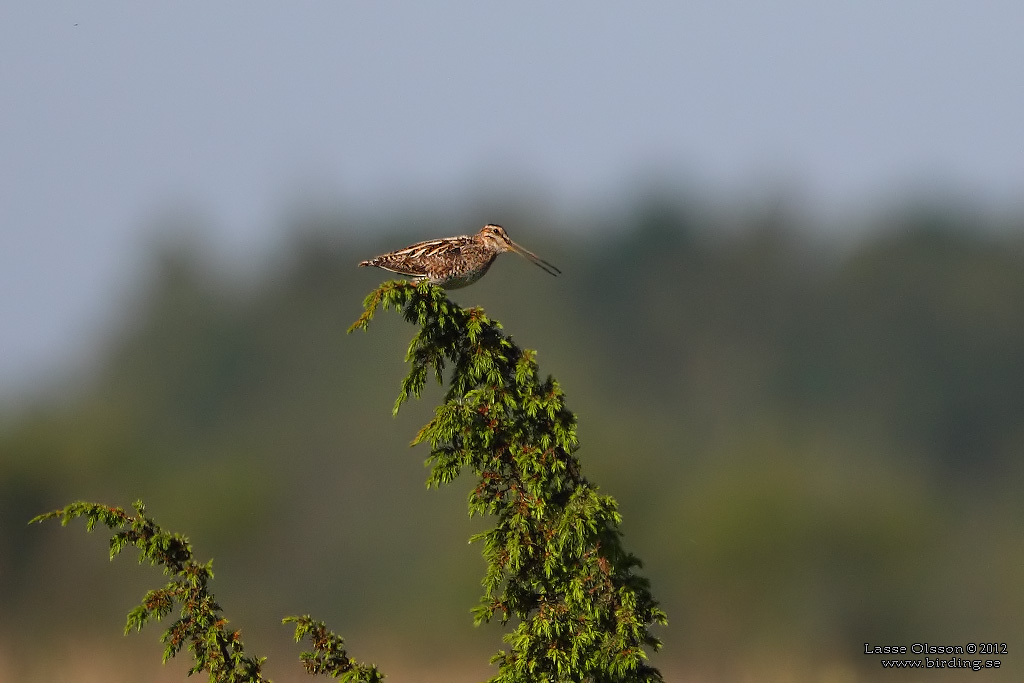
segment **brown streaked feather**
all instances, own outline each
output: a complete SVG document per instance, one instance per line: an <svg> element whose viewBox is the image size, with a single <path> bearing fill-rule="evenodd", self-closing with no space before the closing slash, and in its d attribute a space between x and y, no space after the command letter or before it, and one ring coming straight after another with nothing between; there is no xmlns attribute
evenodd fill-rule
<svg viewBox="0 0 1024 683"><path fill-rule="evenodd" d="M467 236L454 237L423 241L402 249L384 255L377 258L391 257L398 259L421 260L437 258L448 258L458 254L460 248L473 243L472 237Z"/></svg>
<svg viewBox="0 0 1024 683"><path fill-rule="evenodd" d="M462 236L453 238L424 241L396 251L381 255L367 261L360 262L359 266L374 266L402 274L414 276L425 276L446 268L450 268L470 252L477 251L471 237Z"/></svg>

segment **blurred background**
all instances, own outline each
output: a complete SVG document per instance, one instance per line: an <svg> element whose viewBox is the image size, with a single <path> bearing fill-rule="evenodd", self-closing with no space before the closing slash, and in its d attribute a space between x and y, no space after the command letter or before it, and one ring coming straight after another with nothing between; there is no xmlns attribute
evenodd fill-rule
<svg viewBox="0 0 1024 683"><path fill-rule="evenodd" d="M30 517L79 498L126 506L141 496L158 522L190 537L200 558L215 558L213 590L252 654L271 656L266 673L278 682L303 680L284 615L311 613L345 636L352 653L400 681L484 681L503 629L471 626L484 561L466 539L487 521L466 519L467 479L438 492L424 490L426 450L407 447L442 395L436 389L391 418L412 328L394 314L380 315L368 334L344 334L384 272L355 268L357 261L419 240L473 232L490 221L564 271L557 281L515 256L503 256L482 282L451 294L456 303L483 306L561 382L579 419L585 473L621 503L627 547L640 557L670 620L654 662L670 681L875 681L881 667L863 644L1007 642L1010 652L985 681L1021 680L1024 542L1024 318L1023 5L1007 2L801 3L428 3L197 3L140 6L101 1L4 4L0 13L0 682L185 680L187 661L160 666L159 627L123 638L124 614L164 578L127 555L109 563L103 534L25 525ZM899 675L901 681L965 680L971 673L956 672Z"/></svg>

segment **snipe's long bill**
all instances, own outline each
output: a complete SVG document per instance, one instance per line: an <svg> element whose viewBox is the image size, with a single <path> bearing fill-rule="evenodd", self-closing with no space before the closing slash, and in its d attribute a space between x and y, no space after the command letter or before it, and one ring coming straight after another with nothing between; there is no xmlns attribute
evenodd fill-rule
<svg viewBox="0 0 1024 683"><path fill-rule="evenodd" d="M562 273L559 269L511 240L501 226L489 223L474 235L450 237L425 241L361 262L359 266L372 266L403 275L410 276L416 281L427 280L431 283L449 289L464 287L477 281L485 274L498 254L511 251L521 255L553 276Z"/></svg>

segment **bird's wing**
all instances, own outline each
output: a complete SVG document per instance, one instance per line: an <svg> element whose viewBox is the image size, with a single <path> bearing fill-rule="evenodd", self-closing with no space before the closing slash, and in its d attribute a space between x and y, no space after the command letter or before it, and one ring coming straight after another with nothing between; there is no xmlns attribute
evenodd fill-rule
<svg viewBox="0 0 1024 683"><path fill-rule="evenodd" d="M406 275L419 276L426 275L430 267L458 257L463 247L472 244L472 238L468 236L454 237L423 241L389 253L381 255L360 264L374 266L393 272Z"/></svg>

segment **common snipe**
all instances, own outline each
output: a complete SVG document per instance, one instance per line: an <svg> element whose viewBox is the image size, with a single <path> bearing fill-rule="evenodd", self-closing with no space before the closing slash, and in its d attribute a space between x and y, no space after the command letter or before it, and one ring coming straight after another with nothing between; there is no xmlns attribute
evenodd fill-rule
<svg viewBox="0 0 1024 683"><path fill-rule="evenodd" d="M425 241L361 262L359 266L372 266L411 277L416 281L427 280L431 283L449 289L464 287L480 279L487 271L498 254L510 251L520 254L552 275L562 273L559 269L512 241L501 226L489 223L474 235L450 237Z"/></svg>

